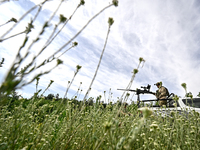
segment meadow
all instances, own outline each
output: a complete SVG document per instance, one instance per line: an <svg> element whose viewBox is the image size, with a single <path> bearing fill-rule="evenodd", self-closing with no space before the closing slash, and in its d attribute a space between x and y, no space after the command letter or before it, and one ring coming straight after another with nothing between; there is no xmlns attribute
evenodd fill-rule
<svg viewBox="0 0 200 150"><path fill-rule="evenodd" d="M129 105L125 108L123 103L118 102L113 104L111 103L106 105L106 107L101 103L99 98L93 103L83 103L83 101L69 100L58 100L54 99L52 100L36 97L31 98L33 99L18 99L15 97L6 97L9 99L8 104L1 106L0 119L0 149L80 149L158 149L199 149L200 143L200 123L199 113L192 111L187 117L176 112L171 112L171 117L163 117L161 115L154 115L148 108L138 109L136 104Z"/></svg>
<svg viewBox="0 0 200 150"><path fill-rule="evenodd" d="M26 45L29 40L28 34L34 30L34 22L39 14L43 5L48 1L46 0L40 4L36 5L27 12L18 20L13 18L0 26L3 26L11 22L15 23L7 32L0 37L0 42L7 40L20 34L25 34L25 37L13 63L0 86L0 150L15 149L27 150L38 149L44 150L51 149L58 150L73 149L71 150L79 149L86 150L95 149L110 150L125 149L129 150L134 149L154 149L159 150L184 149L200 149L200 120L199 113L192 111L187 116L181 115L175 111L171 111L171 117L164 117L159 114L157 115L145 107L141 109L134 103L126 105L127 100L130 98L130 94L125 91L115 103L111 102L106 105L102 103L102 95L95 98L89 98L89 93L98 71L106 45L111 27L114 22L113 18L108 18L108 32L99 62L93 78L87 92L82 100L77 100L78 95L71 99L66 98L67 93L81 67L78 65L72 79L67 87L65 96L62 98L57 97L50 98L44 96L45 91L50 88L53 81L52 79L43 93L38 88L40 77L45 75L64 62L59 57L68 51L64 51L60 56L56 55L63 50L63 48L70 44L72 45L68 50L78 45L78 42L72 42L87 26L93 19L106 9L112 6L118 7L118 0L114 0L88 21L88 22L73 38L68 41L53 54L47 58L40 64L36 63L38 58L41 54L52 42L72 17L78 8L84 5L85 1L81 0L76 9L69 19L62 15L59 16L59 21L52 31L45 44L32 59L29 59L31 48L34 44L41 40L42 36L49 27L49 23L55 15L60 6L64 1L60 0L60 4L48 21L44 22L41 31L35 39L28 46ZM23 18L36 8L38 8L37 12L29 23L24 31L11 36L6 36ZM36 89L31 98L24 98L16 93L17 90L30 84L36 81ZM146 61L142 58L139 58L139 63L137 68L133 70L133 74L127 88L129 90L131 86L140 66ZM56 65L49 69L37 74L37 70L55 61ZM25 67L22 68L24 60L29 60ZM1 66L4 67L4 59L2 59ZM22 50L26 48L25 52L22 56ZM63 26L57 30L59 25ZM7 3L7 1L2 2Z"/></svg>

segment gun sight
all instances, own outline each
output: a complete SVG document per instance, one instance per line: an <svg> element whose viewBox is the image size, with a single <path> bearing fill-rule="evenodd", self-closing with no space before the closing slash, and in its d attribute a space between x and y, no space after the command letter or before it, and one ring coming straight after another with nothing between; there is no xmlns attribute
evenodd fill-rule
<svg viewBox="0 0 200 150"><path fill-rule="evenodd" d="M145 88L145 86L141 86L141 88L142 88L146 91L150 91L151 85L148 84Z"/></svg>

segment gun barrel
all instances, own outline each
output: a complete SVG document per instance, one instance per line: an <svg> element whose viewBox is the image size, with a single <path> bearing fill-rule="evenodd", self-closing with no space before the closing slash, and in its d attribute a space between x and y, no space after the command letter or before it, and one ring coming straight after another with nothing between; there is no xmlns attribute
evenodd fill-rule
<svg viewBox="0 0 200 150"><path fill-rule="evenodd" d="M148 91L146 94L151 94L155 95L155 93L153 92Z"/></svg>
<svg viewBox="0 0 200 150"><path fill-rule="evenodd" d="M120 90L127 91L136 92L136 90L126 89L118 89L116 90Z"/></svg>

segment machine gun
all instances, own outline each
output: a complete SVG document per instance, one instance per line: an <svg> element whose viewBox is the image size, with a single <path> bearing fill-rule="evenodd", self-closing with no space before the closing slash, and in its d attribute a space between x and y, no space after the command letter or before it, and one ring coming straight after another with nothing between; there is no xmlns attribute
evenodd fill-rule
<svg viewBox="0 0 200 150"><path fill-rule="evenodd" d="M142 89L130 90L132 89L116 89L119 90L128 91L132 92L136 92L137 98L137 103L139 107L141 101L140 100L140 94L151 94L155 95L155 93L150 91L151 85L148 84L145 88L145 86L141 86ZM150 101L154 101L156 100L152 100Z"/></svg>
<svg viewBox="0 0 200 150"><path fill-rule="evenodd" d="M140 94L151 94L155 95L155 93L150 91L151 85L148 84L145 88L145 86L141 86L142 89L138 89L134 90L130 89L118 89L116 90L121 90L126 91L135 92L137 96L137 102L139 108L140 102L148 102L153 101L158 101L159 99L146 100L142 100L142 101L140 99ZM174 93L172 93L165 99L161 99L164 100L169 100L168 104L172 99L169 99L169 97L174 96Z"/></svg>
<svg viewBox="0 0 200 150"><path fill-rule="evenodd" d="M145 88L145 86L141 86L142 89L130 90L132 89L116 89L119 90L128 91L132 92L136 92L136 95L145 94L151 94L155 95L155 93L150 91L151 85L148 84Z"/></svg>

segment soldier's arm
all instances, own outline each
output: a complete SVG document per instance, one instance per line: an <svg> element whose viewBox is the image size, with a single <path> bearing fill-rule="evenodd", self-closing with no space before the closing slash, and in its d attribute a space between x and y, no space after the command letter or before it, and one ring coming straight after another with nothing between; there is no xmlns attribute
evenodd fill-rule
<svg viewBox="0 0 200 150"><path fill-rule="evenodd" d="M157 89L156 92L153 94L157 97L155 98L159 98L159 93Z"/></svg>
<svg viewBox="0 0 200 150"><path fill-rule="evenodd" d="M160 92L160 93L159 97L166 96L167 96L167 92L165 88L163 87L161 87Z"/></svg>

